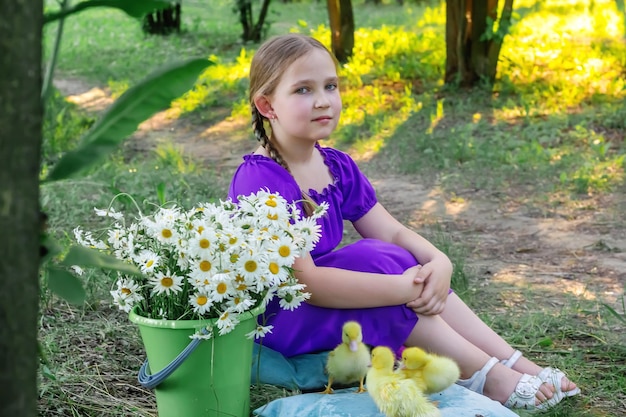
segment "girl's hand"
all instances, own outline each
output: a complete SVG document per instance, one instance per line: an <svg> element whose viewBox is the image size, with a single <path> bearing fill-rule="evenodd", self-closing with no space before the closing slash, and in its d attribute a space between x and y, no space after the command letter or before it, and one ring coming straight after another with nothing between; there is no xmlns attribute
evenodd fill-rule
<svg viewBox="0 0 626 417"><path fill-rule="evenodd" d="M423 265L414 272L415 277L414 281L416 284L423 283L424 287L420 296L416 299L406 304L410 308L417 313L427 315L435 315L439 314L443 311L450 287L450 282L452 271L452 265L446 256L445 260L434 260Z"/></svg>

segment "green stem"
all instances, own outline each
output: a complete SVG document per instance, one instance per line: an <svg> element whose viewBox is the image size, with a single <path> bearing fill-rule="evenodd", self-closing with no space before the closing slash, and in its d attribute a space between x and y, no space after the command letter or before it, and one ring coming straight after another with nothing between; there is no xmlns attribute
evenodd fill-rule
<svg viewBox="0 0 626 417"><path fill-rule="evenodd" d="M64 24L65 18L61 17L59 21L54 43L52 55L48 64L44 78L43 82L41 98L44 103L46 102L49 96L51 89L52 82L60 47ZM69 0L62 0L61 7L61 11L68 10Z"/></svg>

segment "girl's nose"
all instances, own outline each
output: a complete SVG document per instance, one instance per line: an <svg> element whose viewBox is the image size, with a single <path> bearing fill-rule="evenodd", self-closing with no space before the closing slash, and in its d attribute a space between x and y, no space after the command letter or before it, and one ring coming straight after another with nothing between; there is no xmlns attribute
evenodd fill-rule
<svg viewBox="0 0 626 417"><path fill-rule="evenodd" d="M314 103L315 108L325 108L330 106L330 102L328 98L323 94L318 94Z"/></svg>

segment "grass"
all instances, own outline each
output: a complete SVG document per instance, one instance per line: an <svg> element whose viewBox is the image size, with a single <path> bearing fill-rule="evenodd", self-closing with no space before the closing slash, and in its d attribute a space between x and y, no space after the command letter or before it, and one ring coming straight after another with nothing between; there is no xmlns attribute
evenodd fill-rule
<svg viewBox="0 0 626 417"><path fill-rule="evenodd" d="M486 194L527 208L541 218L552 218L564 206L574 212L605 209L609 229L624 221L619 205L601 206L625 194L626 116L625 97L626 51L623 13L610 1L516 1L516 20L503 48L497 81L493 89L460 90L441 85L445 58L444 28L445 10L438 2L375 5L355 2L356 38L355 56L341 72L344 109L341 126L330 144L351 152L367 170L419 177L421 183L439 186L446 195ZM420 225L425 235L449 254L455 263L455 286L487 323L514 345L542 363L558 366L582 385L585 395L550 412L546 416L611 416L626 412L626 352L623 304L603 305L603 294L592 290L594 297L584 297L495 280L483 287L481 274L471 267L472 243L453 240L447 229L435 223L432 227ZM92 9L66 21L58 74L110 89L116 96L162 64L193 56L211 56L218 64L205 73L192 91L173 104L175 114L190 125L207 126L226 118L247 119L247 68L257 45L240 43L240 27L230 1L218 0L209 5L193 1L183 4L183 32L175 37L145 37L136 21L119 12ZM40 381L40 409L43 416L156 416L152 395L134 382L144 355L136 328L108 304L110 283L94 273L84 279L89 296L87 306L69 306L42 292L40 341L48 362ZM178 146L166 143L149 152L139 153L126 146L83 178L42 188L42 206L49 216L50 231L68 243L75 225L89 226L93 207L105 207L117 193L131 193L140 204L157 201L158 190L165 189L166 199L188 206L197 201L219 198L225 194L224 173L186 155ZM95 118L56 96L47 105L43 159L43 172L90 126ZM328 44L327 11L319 2L272 3L269 35L293 30L310 33ZM252 407L291 393L271 386L255 386L252 391ZM47 27L45 51L49 54L55 26Z"/></svg>

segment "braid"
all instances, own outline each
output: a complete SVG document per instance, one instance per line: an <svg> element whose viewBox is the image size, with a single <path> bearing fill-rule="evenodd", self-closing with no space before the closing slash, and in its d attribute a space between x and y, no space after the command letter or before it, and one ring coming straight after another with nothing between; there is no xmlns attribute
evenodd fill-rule
<svg viewBox="0 0 626 417"><path fill-rule="evenodd" d="M255 105L252 105L252 123L255 136L260 143L262 147L266 149L271 159L272 159L284 168L290 173L289 167L282 157L276 148L272 143L267 135L263 124L264 118L257 109Z"/></svg>
<svg viewBox="0 0 626 417"><path fill-rule="evenodd" d="M289 167L280 154L277 148L271 142L264 128L264 117L258 110L254 104L252 104L252 125L255 137L260 143L262 147L266 149L270 157L277 163L291 173ZM313 213L317 205L306 192L301 191L303 201L302 202L304 211L307 217L310 217Z"/></svg>
<svg viewBox="0 0 626 417"><path fill-rule="evenodd" d="M265 148L268 144L269 140L264 127L264 117L260 113L254 104L251 105L252 111L251 110L252 120L252 125L255 137L260 142L261 146Z"/></svg>

